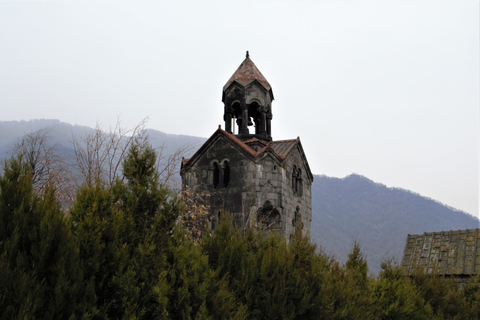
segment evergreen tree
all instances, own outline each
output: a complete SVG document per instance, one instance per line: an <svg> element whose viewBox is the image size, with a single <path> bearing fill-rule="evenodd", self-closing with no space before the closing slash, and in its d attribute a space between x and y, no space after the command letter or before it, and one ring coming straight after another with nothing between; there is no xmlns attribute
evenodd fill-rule
<svg viewBox="0 0 480 320"><path fill-rule="evenodd" d="M462 290L462 294L463 298L467 304L469 313L472 319L480 319L480 275L477 275L468 282L463 286Z"/></svg>
<svg viewBox="0 0 480 320"><path fill-rule="evenodd" d="M273 233L266 237L252 229L248 229L243 233L233 227L229 218L225 216L222 220L212 236L204 240L202 247L209 260L210 266L216 271L215 275L218 281L225 279L228 283L229 291L235 294L236 302L240 309L246 308L248 319L319 319L327 314L322 298L325 294L324 289L324 283L328 273L330 261L325 255L316 253L315 246L310 243L308 239L297 233L297 237L289 246L284 239Z"/></svg>
<svg viewBox="0 0 480 320"><path fill-rule="evenodd" d="M380 275L373 285L372 300L372 304L374 308L375 318L385 320L403 319L407 320L412 319L432 319L433 315L431 308L412 284L409 278L404 277L398 266L394 265L392 261L387 260L382 262Z"/></svg>
<svg viewBox="0 0 480 320"><path fill-rule="evenodd" d="M129 263L125 264L125 269L130 272L117 276L119 288L132 288L131 292L125 292L126 296L132 297L143 310L140 314L146 319L168 315L168 296L169 284L165 276L168 272L168 265L173 259L172 235L176 220L182 211L182 205L178 197L166 188L160 185L158 171L156 167L156 153L146 140L136 139L132 144L123 163L123 173L125 184L118 180L113 189L115 200L120 209L125 215L127 233L124 236L123 242L128 250ZM157 288L164 288L160 292Z"/></svg>
<svg viewBox="0 0 480 320"><path fill-rule="evenodd" d="M231 218L225 213L213 234L193 240L183 227L179 217L186 211L178 196L160 183L155 152L145 139L133 139L123 163L123 176L113 181L89 180L79 189L68 218L63 214L50 183L42 192L34 192L31 168L20 156L7 162L0 180L0 319L73 319L77 318L112 319L478 319L480 315L480 278L474 278L460 289L454 281L434 273L428 274L420 269L411 277L405 277L398 267L388 262L382 263L382 271L377 278L369 277L367 264L357 241L343 266L320 251L298 230L290 243L272 232L267 238L253 229L239 230L233 227Z"/></svg>
<svg viewBox="0 0 480 320"><path fill-rule="evenodd" d="M332 264L330 281L328 285L327 292L329 292L329 296L324 298L328 300L329 308L332 312L331 319L372 319L372 312L370 294L371 287L370 280L367 275L368 270L366 261L361 251L359 243L355 241L352 250L349 255L345 267L341 267L336 261Z"/></svg>
<svg viewBox="0 0 480 320"><path fill-rule="evenodd" d="M62 212L54 194L54 189L49 185L42 194L33 193L33 182L31 170L20 155L6 163L3 175L0 179L0 317L4 319L34 319L64 319L89 316L85 312L89 296L83 284L83 276L79 261L78 249L67 220Z"/></svg>
<svg viewBox="0 0 480 320"><path fill-rule="evenodd" d="M311 242L309 237L303 236L299 227L295 233L295 237L288 247L289 251L289 257L292 262L290 267L294 276L289 277L290 288L294 289L290 295L291 306L295 311L295 319L318 319L327 318L329 314L327 299L325 299L329 294L326 290L327 284L330 278L330 271L332 259L326 255L322 250L318 251L315 245Z"/></svg>
<svg viewBox="0 0 480 320"><path fill-rule="evenodd" d="M94 285L97 302L91 311L97 318L114 319L127 318L131 319L178 318L191 319L199 317L210 318L206 300L212 275L205 258L201 256L199 249L183 239L183 234L175 230L175 224L179 216L183 211L183 206L178 197L159 183L156 162L156 153L146 141L137 139L131 145L123 164L123 180L118 179L111 187L99 181L94 185L85 185L78 194L72 212L80 245L80 250L88 276L87 281Z"/></svg>
<svg viewBox="0 0 480 320"><path fill-rule="evenodd" d="M155 152L145 144L135 143L130 147L129 152L124 161L124 175L126 183L119 180L111 187L101 181L95 181L95 185L85 184L78 193L76 201L71 211L76 227L76 233L80 243L80 252L85 265L87 279L95 288L96 304L91 311L99 318L112 319L129 318L136 319L166 316L166 301L162 296L165 292L158 292L158 288L165 287L158 283L160 274L165 268L165 246L174 222L167 224L162 214L179 207L178 201L168 199L168 192L158 187L155 166Z"/></svg>
<svg viewBox="0 0 480 320"><path fill-rule="evenodd" d="M74 231L79 243L80 254L84 271L85 281L94 290L95 303L90 306L90 313L101 319L114 318L112 309L115 309L115 291L111 281L119 268L119 258L125 250L122 246L121 238L127 231L125 227L123 213L114 207L113 197L109 188L103 187L99 182L96 186L84 185L78 192L71 211L71 215L74 223Z"/></svg>

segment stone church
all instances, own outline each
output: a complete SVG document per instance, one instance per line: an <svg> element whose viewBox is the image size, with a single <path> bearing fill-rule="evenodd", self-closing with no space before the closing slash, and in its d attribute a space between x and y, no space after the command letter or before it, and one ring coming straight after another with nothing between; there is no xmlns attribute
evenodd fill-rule
<svg viewBox="0 0 480 320"><path fill-rule="evenodd" d="M274 97L271 86L250 58L248 52L245 59L223 87L222 100L224 107L224 130L220 126L190 159L183 159L181 169L182 187L192 195L208 195L207 206L214 217L210 226L214 228L221 214L227 212L232 215L234 224L240 227L252 226L265 232L274 231L289 240L298 226L305 234L309 234L312 216L311 186L313 179L300 139L282 140L272 140L272 104Z"/></svg>

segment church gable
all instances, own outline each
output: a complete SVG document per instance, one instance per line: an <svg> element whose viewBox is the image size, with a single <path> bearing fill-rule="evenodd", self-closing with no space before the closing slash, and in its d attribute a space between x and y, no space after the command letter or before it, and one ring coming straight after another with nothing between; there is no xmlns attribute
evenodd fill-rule
<svg viewBox="0 0 480 320"><path fill-rule="evenodd" d="M190 159L183 159L182 164L182 170L193 166L199 161L205 161L205 159L210 159L216 157L220 157L226 154L231 154L230 149L234 150L237 152L243 153L246 157L250 157L251 158L255 157L256 153L253 149L243 143L238 139L232 135L226 132L219 128L200 148Z"/></svg>
<svg viewBox="0 0 480 320"><path fill-rule="evenodd" d="M284 161L286 161L286 165L290 166L289 170L291 171L294 166L302 171L307 178L313 183L313 176L311 172L304 152L299 138L291 140L273 141L268 144L278 157Z"/></svg>

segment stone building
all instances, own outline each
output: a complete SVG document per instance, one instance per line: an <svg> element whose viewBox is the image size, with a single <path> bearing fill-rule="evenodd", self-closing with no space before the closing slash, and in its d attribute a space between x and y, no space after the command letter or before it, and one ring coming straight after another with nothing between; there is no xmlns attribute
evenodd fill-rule
<svg viewBox="0 0 480 320"><path fill-rule="evenodd" d="M272 136L272 102L274 98L271 86L246 53L246 58L223 87L222 101L224 106L225 131L220 126L190 159L183 159L181 171L183 189L188 189L191 195L207 195L210 213L214 216L212 223L213 229L221 213L227 212L232 215L234 223L239 227L252 226L267 232L271 230L279 233L288 240L294 234L297 227L302 228L304 233L309 233L312 215L311 187L313 179L300 139L273 141Z"/></svg>
<svg viewBox="0 0 480 320"><path fill-rule="evenodd" d="M473 276L480 274L480 229L473 229L449 231L431 232L420 235L408 235L406 242L401 266L405 274L411 275L415 272L416 268L420 268L424 272L429 274L431 273L454 278L460 284L466 282Z"/></svg>

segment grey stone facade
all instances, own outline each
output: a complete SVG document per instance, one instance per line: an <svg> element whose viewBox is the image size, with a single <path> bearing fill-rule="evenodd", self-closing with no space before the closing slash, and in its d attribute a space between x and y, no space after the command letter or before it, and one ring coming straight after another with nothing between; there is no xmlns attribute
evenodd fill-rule
<svg viewBox="0 0 480 320"><path fill-rule="evenodd" d="M240 227L253 226L266 232L276 231L288 240L295 232L295 227L300 227L307 235L310 231L312 214L311 187L313 177L299 138L290 140L272 141L271 132L271 105L273 98L271 87L247 55L247 57L225 86L223 92L225 130L219 128L190 159L183 159L181 171L183 188L188 190L191 195L208 195L208 205L210 212L215 217L211 224L213 229L221 213L227 212L231 214L236 225ZM235 135L235 123L239 127ZM253 126L251 134L248 127Z"/></svg>

